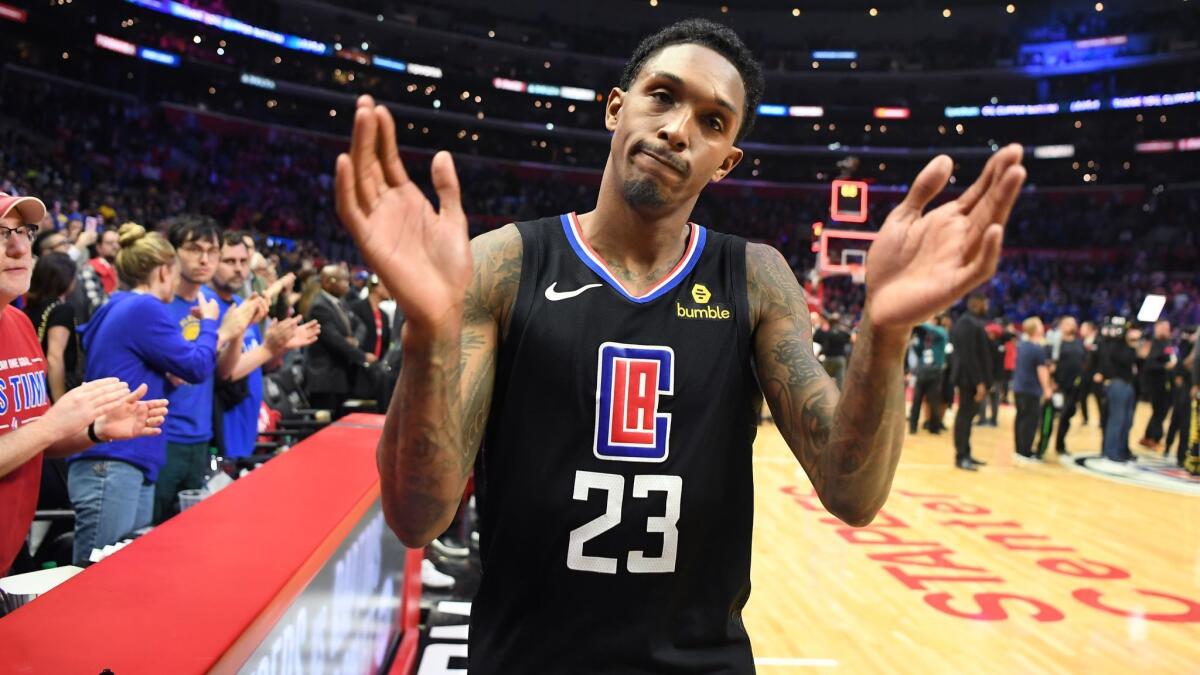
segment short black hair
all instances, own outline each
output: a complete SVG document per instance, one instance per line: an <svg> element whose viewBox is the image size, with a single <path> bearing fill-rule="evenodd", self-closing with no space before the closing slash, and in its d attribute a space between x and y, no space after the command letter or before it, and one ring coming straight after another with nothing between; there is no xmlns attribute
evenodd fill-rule
<svg viewBox="0 0 1200 675"><path fill-rule="evenodd" d="M60 252L51 252L38 258L32 273L30 288L27 294L27 301L31 304L57 299L67 292L75 278L76 272L76 265L68 254Z"/></svg>
<svg viewBox="0 0 1200 675"><path fill-rule="evenodd" d="M38 232L32 243L32 250L35 256L39 256L43 255L43 248L49 238L57 234L62 235L65 240L66 235L58 230L54 229L46 229Z"/></svg>
<svg viewBox="0 0 1200 675"><path fill-rule="evenodd" d="M168 228L168 240L177 250L184 244L194 241L210 241L219 244L221 230L216 220L209 216L197 214L181 214L164 220Z"/></svg>
<svg viewBox="0 0 1200 675"><path fill-rule="evenodd" d="M244 245L244 240L245 236L248 236L246 232L239 230L228 230L222 235L221 242L221 246L235 246Z"/></svg>
<svg viewBox="0 0 1200 675"><path fill-rule="evenodd" d="M713 50L731 62L741 75L745 92L743 118L734 141L739 143L752 129L765 87L765 82L761 66L747 46L730 27L705 19L691 18L672 24L645 38L637 47L623 69L619 86L624 91L628 91L647 61L662 50L670 46L685 44L697 44Z"/></svg>

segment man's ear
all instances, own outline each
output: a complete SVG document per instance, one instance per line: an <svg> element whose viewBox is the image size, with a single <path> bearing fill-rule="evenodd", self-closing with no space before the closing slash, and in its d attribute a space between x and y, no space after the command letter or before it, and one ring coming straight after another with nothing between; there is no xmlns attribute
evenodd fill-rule
<svg viewBox="0 0 1200 675"><path fill-rule="evenodd" d="M735 147L731 147L731 151L724 159L718 167L711 178L711 182L719 182L731 172L740 162L744 154L740 148Z"/></svg>
<svg viewBox="0 0 1200 675"><path fill-rule="evenodd" d="M614 132L617 126L619 112L623 104L625 92L618 87L614 87L610 92L606 105L605 124L607 131Z"/></svg>

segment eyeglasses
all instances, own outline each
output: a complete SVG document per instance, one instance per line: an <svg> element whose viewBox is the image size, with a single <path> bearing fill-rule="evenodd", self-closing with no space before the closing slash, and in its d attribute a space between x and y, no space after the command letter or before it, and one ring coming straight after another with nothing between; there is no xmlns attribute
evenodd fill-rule
<svg viewBox="0 0 1200 675"><path fill-rule="evenodd" d="M18 233L24 235L29 243L31 244L39 230L39 226L34 224L27 224L14 228L0 226L0 238L6 245L9 241L11 236Z"/></svg>
<svg viewBox="0 0 1200 675"><path fill-rule="evenodd" d="M215 260L219 260L220 250L212 247L208 248L203 248L188 245L178 248L179 252L198 259L211 258Z"/></svg>

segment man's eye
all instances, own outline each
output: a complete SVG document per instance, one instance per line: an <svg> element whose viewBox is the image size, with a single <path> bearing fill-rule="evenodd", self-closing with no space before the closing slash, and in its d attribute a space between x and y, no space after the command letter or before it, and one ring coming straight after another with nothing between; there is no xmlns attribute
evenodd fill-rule
<svg viewBox="0 0 1200 675"><path fill-rule="evenodd" d="M659 91L651 93L651 97L658 101L658 102L666 104L671 102L671 98L666 92Z"/></svg>

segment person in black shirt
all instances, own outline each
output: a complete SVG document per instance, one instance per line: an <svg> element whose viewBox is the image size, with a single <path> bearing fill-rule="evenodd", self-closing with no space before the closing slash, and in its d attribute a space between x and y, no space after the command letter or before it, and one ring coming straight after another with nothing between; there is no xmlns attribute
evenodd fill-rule
<svg viewBox="0 0 1200 675"><path fill-rule="evenodd" d="M1097 336L1095 324L1090 321L1085 321L1080 324L1079 331L1079 337L1085 352L1084 365L1077 392L1079 411L1083 420L1082 425L1089 425L1089 413L1088 401L1089 397L1095 396L1098 411L1103 415L1104 405L1102 398L1102 389L1094 380L1098 373ZM1103 420L1099 424L1103 428Z"/></svg>
<svg viewBox="0 0 1200 675"><path fill-rule="evenodd" d="M380 402L387 399L387 387L389 383L394 384L384 359L392 345L392 331L391 318L380 307L380 303L391 299L391 295L380 281L378 275L370 274L367 280L368 297L349 303L350 311L358 320L355 324L355 336L363 352L374 356L376 360L371 366L357 371L354 389L359 397Z"/></svg>
<svg viewBox="0 0 1200 675"><path fill-rule="evenodd" d="M1161 320L1155 323L1153 336L1146 354L1142 374L1142 386L1151 402L1152 413L1139 444L1152 450L1163 451L1163 426L1171 406L1171 392L1168 374L1172 367L1175 356L1175 349L1170 340L1171 330L1169 321Z"/></svg>
<svg viewBox="0 0 1200 675"><path fill-rule="evenodd" d="M52 401L58 401L67 391L81 383L78 365L79 361L74 308L65 300L75 286L76 266L67 253L51 252L39 257L33 271L30 289L26 297L25 311L36 331L46 357L47 380Z"/></svg>
<svg viewBox="0 0 1200 675"><path fill-rule="evenodd" d="M851 335L843 328L841 316L835 314L830 317L830 326L829 330L819 329L814 333L813 341L821 345L822 349L823 363L825 370L836 382L840 391L843 387L847 358L847 349L851 341Z"/></svg>
<svg viewBox="0 0 1200 675"><path fill-rule="evenodd" d="M310 401L314 407L330 410L336 419L342 415L345 399L352 397L357 373L368 368L378 360L374 353L364 351L355 335L355 324L357 320L345 300L350 288L350 276L347 270L335 265L328 265L321 270L321 290L315 297L308 311L307 319L318 321L322 329L318 341L309 347L305 367L305 381Z"/></svg>
<svg viewBox="0 0 1200 675"><path fill-rule="evenodd" d="M1076 320L1072 317L1065 317L1059 322L1062 340L1059 347L1059 354L1054 371L1054 378L1057 392L1061 393L1062 400L1058 427L1055 438L1055 449L1058 454L1066 456L1070 454L1066 447L1065 438L1070 428L1070 422L1075 413L1081 388L1087 353L1082 341L1077 334L1078 328Z"/></svg>
<svg viewBox="0 0 1200 675"><path fill-rule="evenodd" d="M46 371L50 400L56 403L70 390L82 383L81 351L78 346L75 306L68 300L76 285L76 265L66 252L46 252L36 260L24 309L33 326L46 358ZM73 509L69 496L67 484L68 467L65 458L45 456L42 461L42 474L38 500L38 509Z"/></svg>
<svg viewBox="0 0 1200 675"><path fill-rule="evenodd" d="M959 391L957 412L953 430L956 453L956 467L966 470L975 470L984 463L971 456L970 439L972 424L992 379L993 345L986 332L984 319L988 306L987 296L981 292L971 293L968 302L968 311L955 322L950 335L954 357L953 364L954 370L953 379Z"/></svg>
<svg viewBox="0 0 1200 675"><path fill-rule="evenodd" d="M1134 377L1136 372L1137 354L1135 347L1141 338L1141 331L1135 328L1128 328L1125 333L1123 342L1110 338L1109 343L1102 349L1099 373L1104 380L1107 410L1103 444L1103 456L1108 460L1121 463L1129 461L1132 456L1128 446L1128 442L1136 400L1133 388Z"/></svg>
<svg viewBox="0 0 1200 675"><path fill-rule="evenodd" d="M1001 383L1005 378L1000 375L1004 373L1005 343L1012 335L1004 329L1001 318L986 323L985 327L991 346L992 362L991 371L993 378L981 404L976 422L980 426L998 426L998 413L1002 396ZM989 416L988 412L989 406L991 411Z"/></svg>
<svg viewBox="0 0 1200 675"><path fill-rule="evenodd" d="M1184 331L1179 346L1179 353L1171 374L1172 382L1172 408L1171 417L1163 452L1164 457L1169 456L1171 446L1178 437L1177 464L1183 465L1191 427L1190 423L1192 391L1195 383L1192 377L1191 368L1200 329L1194 327L1189 331Z"/></svg>

